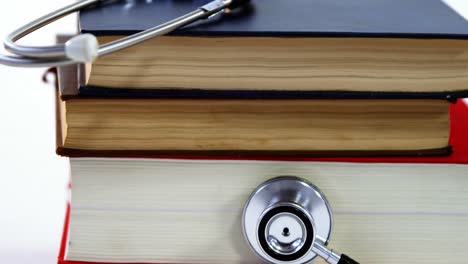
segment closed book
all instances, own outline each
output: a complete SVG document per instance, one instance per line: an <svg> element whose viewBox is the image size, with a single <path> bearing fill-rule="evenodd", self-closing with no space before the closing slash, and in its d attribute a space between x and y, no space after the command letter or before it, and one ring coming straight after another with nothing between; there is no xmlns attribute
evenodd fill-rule
<svg viewBox="0 0 468 264"><path fill-rule="evenodd" d="M459 98L467 95L467 50L468 22L442 1L436 0L323 1L315 0L256 0L243 7L180 29L167 36L156 38L127 49L99 58L82 72L84 81L79 93L84 96L153 97L210 97L303 98L307 97L348 98ZM106 43L121 37L147 29L193 10L209 1L135 1L130 3L124 2L115 2L90 8L80 13L80 32L96 34L100 43Z"/></svg>
<svg viewBox="0 0 468 264"><path fill-rule="evenodd" d="M361 263L431 263L456 262L467 257L468 227L466 223L468 215L468 166L459 164L412 164L274 161L156 159L102 158L71 158L72 192L71 209L59 263L260 263L250 250L242 235L241 222L242 208L254 188L266 180L283 175L298 176L311 182L321 189L333 208L334 218L330 246L348 254ZM320 259L315 263L325 263Z"/></svg>
<svg viewBox="0 0 468 264"><path fill-rule="evenodd" d="M355 99L232 99L130 98L93 98L74 97L58 99L57 109L58 153L67 156L210 156L284 156L297 157L352 156L448 156L451 150L450 141L450 105L449 101L438 99L377 99L373 100ZM59 82L60 90L66 90L68 86L76 85L76 71L59 69Z"/></svg>

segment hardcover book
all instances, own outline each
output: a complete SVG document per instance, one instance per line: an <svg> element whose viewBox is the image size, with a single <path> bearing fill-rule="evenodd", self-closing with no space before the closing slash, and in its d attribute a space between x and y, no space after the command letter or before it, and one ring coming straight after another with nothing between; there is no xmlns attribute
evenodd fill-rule
<svg viewBox="0 0 468 264"><path fill-rule="evenodd" d="M468 166L449 164L409 164L273 161L152 159L100 158L71 158L71 173L73 182L71 208L60 260L61 264L82 263L260 263L242 238L241 219L243 205L255 187L267 179L282 175L292 175L304 178L316 185L325 193L334 211L334 222L331 246L350 254L361 263L380 263L384 264L405 263L431 263L435 264L458 261L466 258L468 231L467 219L468 215ZM320 259L315 263L326 263Z"/></svg>
<svg viewBox="0 0 468 264"><path fill-rule="evenodd" d="M304 99L224 99L214 100L206 99L88 98L75 97L62 100L58 99L58 154L70 156L159 156L163 155L226 156L236 155L253 156L293 156L297 157L352 156L445 156L450 154L451 148L450 144L453 140L450 136L450 104L447 100L429 99L377 99L373 100L345 99L340 100ZM76 71L59 70L59 87L76 85Z"/></svg>
<svg viewBox="0 0 468 264"><path fill-rule="evenodd" d="M468 42L468 22L440 0L321 1L317 0L256 0L240 9L182 28L167 36L156 38L122 51L100 58L82 72L84 82L79 91L82 96L157 97L252 97L300 98L311 97L346 98L447 98L452 99L467 96ZM147 29L193 10L208 1L135 1L99 5L80 13L80 32L98 35L99 42L105 43L120 37Z"/></svg>

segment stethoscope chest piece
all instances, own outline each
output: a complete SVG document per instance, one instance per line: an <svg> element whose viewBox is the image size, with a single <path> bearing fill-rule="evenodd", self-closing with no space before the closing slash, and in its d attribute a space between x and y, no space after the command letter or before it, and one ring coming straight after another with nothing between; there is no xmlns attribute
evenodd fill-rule
<svg viewBox="0 0 468 264"><path fill-rule="evenodd" d="M319 256L331 264L354 264L358 263L347 256L326 248L332 231L333 220L332 211L329 203L324 195L316 186L301 178L290 176L280 176L267 181L259 185L253 192L244 206L242 224L244 236L250 247L259 258L268 263L279 264L284 263L301 264L310 262Z"/></svg>
<svg viewBox="0 0 468 264"><path fill-rule="evenodd" d="M333 218L329 203L317 187L299 178L284 176L272 179L262 184L255 189L245 205L243 213L243 229L246 240L257 255L265 261L271 263L287 262L292 263L307 263L314 259L317 255L312 249L316 243L326 244L331 233Z"/></svg>

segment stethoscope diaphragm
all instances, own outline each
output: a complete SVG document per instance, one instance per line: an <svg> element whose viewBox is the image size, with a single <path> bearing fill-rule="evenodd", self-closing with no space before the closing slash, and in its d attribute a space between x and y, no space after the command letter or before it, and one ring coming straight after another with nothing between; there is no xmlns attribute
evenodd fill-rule
<svg viewBox="0 0 468 264"><path fill-rule="evenodd" d="M326 247L330 238L333 224L333 217L331 207L324 194L314 185L301 178L290 176L280 176L267 181L259 185L253 192L244 206L242 224L244 236L251 249L264 261L268 263L282 263L301 264L310 262L318 256L322 257L329 263L338 264L351 263L358 263L345 255L341 255Z"/></svg>

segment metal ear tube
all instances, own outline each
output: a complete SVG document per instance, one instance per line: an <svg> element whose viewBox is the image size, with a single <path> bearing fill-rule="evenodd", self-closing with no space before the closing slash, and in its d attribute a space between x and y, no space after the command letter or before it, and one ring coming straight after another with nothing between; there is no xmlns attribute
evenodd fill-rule
<svg viewBox="0 0 468 264"><path fill-rule="evenodd" d="M63 45L48 46L44 47L35 46L23 46L16 43L20 39L52 22L72 13L97 4L102 4L106 3L111 4L115 0L81 0L37 19L16 30L7 36L4 42L5 49L13 55L0 55L0 63L8 66L25 67L48 67L91 62L98 57L132 46L152 38L167 34L179 28L190 24L199 20L208 18L223 11L226 8L232 9L246 4L248 0L214 0L198 8L191 12L167 22L141 32L135 34L100 46L95 37L90 34L84 34L76 36Z"/></svg>
<svg viewBox="0 0 468 264"><path fill-rule="evenodd" d="M300 178L291 176L281 176L264 182L254 190L244 206L242 224L244 236L250 247L264 262L275 264L285 263L298 264L308 263L319 256L331 264L359 264L349 257L327 248L327 244L329 240L333 223L333 218L330 205L323 193L314 185Z"/></svg>

